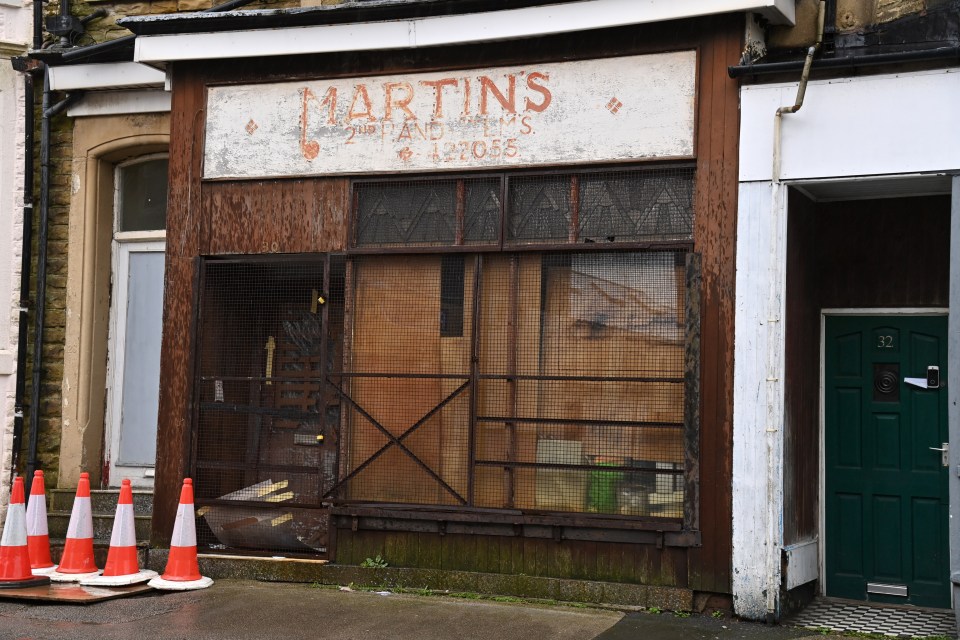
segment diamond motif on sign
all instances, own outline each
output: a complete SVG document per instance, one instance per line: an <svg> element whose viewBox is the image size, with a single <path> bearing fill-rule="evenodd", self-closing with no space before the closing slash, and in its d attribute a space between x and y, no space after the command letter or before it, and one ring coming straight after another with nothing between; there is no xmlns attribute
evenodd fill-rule
<svg viewBox="0 0 960 640"><path fill-rule="evenodd" d="M251 118L245 127L246 131L251 135L258 129L257 123Z"/></svg>
<svg viewBox="0 0 960 640"><path fill-rule="evenodd" d="M623 103L619 99L614 96L610 100L606 105L606 107L612 114L616 114L623 106Z"/></svg>

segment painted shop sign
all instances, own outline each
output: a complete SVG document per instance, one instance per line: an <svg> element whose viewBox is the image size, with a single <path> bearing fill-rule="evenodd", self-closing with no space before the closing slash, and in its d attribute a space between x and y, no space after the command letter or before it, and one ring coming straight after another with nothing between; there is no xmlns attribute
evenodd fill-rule
<svg viewBox="0 0 960 640"><path fill-rule="evenodd" d="M693 156L696 56L694 51L668 53L573 62L449 72L253 85L214 87L209 88L204 159L205 179L400 172L598 162L650 158Z"/></svg>

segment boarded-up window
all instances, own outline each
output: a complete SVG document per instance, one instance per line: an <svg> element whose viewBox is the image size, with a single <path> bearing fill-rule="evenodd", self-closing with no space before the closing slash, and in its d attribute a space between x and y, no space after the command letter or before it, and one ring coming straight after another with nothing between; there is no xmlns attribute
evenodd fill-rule
<svg viewBox="0 0 960 640"><path fill-rule="evenodd" d="M346 415L346 474L339 500L445 505L681 518L684 504L685 366L687 296L685 252L616 252L462 255L464 270L451 269L447 256L367 256L355 258L351 351L348 356L350 409ZM459 291L463 322L459 335L444 330L444 309L451 309L451 290Z"/></svg>

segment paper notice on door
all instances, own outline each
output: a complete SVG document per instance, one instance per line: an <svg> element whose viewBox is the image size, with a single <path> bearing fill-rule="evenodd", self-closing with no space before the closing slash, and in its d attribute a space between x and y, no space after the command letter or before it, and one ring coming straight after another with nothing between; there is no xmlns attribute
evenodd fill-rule
<svg viewBox="0 0 960 640"><path fill-rule="evenodd" d="M911 378L907 377L903 379L906 384L915 386L924 389L928 389L927 378Z"/></svg>

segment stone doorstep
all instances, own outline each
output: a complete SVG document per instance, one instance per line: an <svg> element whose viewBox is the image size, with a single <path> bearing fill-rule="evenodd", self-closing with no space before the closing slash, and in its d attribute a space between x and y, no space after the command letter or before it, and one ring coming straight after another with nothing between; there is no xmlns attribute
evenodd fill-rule
<svg viewBox="0 0 960 640"><path fill-rule="evenodd" d="M108 544L112 533L114 518L114 511L107 513L92 513L94 541ZM50 540L64 540L69 526L70 515L69 511L48 512L47 521ZM151 528L151 515L134 515L134 523L137 541L149 541Z"/></svg>
<svg viewBox="0 0 960 640"><path fill-rule="evenodd" d="M213 578L233 578L277 582L307 583L337 586L350 584L366 587L422 589L456 592L470 592L495 596L511 596L535 599L631 607L654 607L674 611L692 611L695 605L693 591L685 588L630 584L505 574L496 574L461 571L393 567L372 569L351 565L337 565L318 560L199 554L200 574ZM164 570L168 554L167 549L150 549L147 568L160 572Z"/></svg>
<svg viewBox="0 0 960 640"><path fill-rule="evenodd" d="M108 489L106 490L91 490L91 506L93 513L114 513L119 495L119 489ZM48 512L65 512L69 515L71 511L76 491L74 487L73 489L54 489L47 492ZM135 515L144 515L148 516L152 513L153 497L153 492L146 490L133 490L133 497L134 511Z"/></svg>

